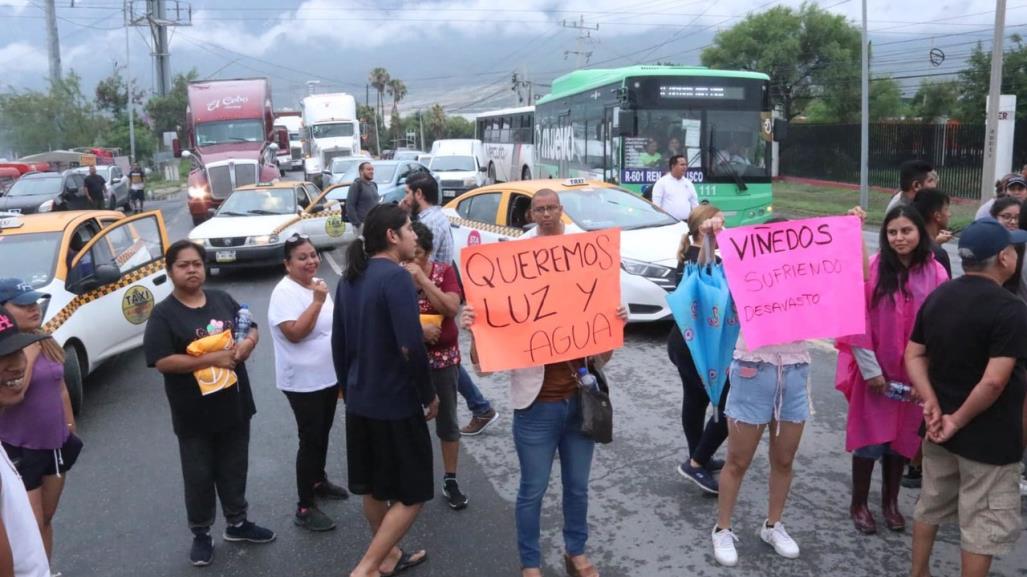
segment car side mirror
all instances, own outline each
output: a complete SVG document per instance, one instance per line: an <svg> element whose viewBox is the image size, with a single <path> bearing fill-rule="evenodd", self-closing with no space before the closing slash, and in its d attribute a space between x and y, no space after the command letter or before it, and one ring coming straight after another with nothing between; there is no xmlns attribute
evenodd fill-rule
<svg viewBox="0 0 1027 577"><path fill-rule="evenodd" d="M313 206L310 210L311 213L319 213L325 210L326 207L324 203L318 203Z"/></svg>
<svg viewBox="0 0 1027 577"><path fill-rule="evenodd" d="M398 184L400 185L404 185L408 179L405 177L398 179Z"/></svg>
<svg viewBox="0 0 1027 577"><path fill-rule="evenodd" d="M82 294L118 281L122 276L120 271L114 264L102 264L97 266L94 272L86 278L82 279L75 288L76 294Z"/></svg>
<svg viewBox="0 0 1027 577"><path fill-rule="evenodd" d="M479 166L478 169L478 171L483 173L487 172L487 167L483 166Z"/></svg>
<svg viewBox="0 0 1027 577"><path fill-rule="evenodd" d="M208 210L207 212L209 217L211 217L215 216L216 212L216 209L214 208L208 208Z"/></svg>
<svg viewBox="0 0 1027 577"><path fill-rule="evenodd" d="M617 114L617 119L616 136L625 137L631 137L635 135L635 115L633 111L629 110L619 110Z"/></svg>

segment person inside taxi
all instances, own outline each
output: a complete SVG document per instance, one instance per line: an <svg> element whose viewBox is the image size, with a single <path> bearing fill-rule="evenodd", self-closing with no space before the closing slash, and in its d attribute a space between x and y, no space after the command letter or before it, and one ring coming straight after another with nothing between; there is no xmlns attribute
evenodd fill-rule
<svg viewBox="0 0 1027 577"><path fill-rule="evenodd" d="M0 278L0 306L13 317L20 332L42 337L24 349L28 363L25 377L27 384L23 401L0 412L0 440L6 453L15 464L24 482L48 558L52 556L54 536L52 521L56 513L68 472L76 462L83 446L82 442L75 434L75 420L68 391L64 379L64 351L42 328L42 313L39 301L50 297L20 279Z"/></svg>

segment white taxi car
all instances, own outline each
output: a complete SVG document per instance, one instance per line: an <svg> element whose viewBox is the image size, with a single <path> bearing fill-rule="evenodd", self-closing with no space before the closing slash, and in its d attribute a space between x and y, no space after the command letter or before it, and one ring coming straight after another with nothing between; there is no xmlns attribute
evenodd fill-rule
<svg viewBox="0 0 1027 577"><path fill-rule="evenodd" d="M188 235L189 239L203 245L207 251L207 265L212 269L250 267L282 264L283 246L286 240L295 233L306 234L318 249L331 249L354 239L354 229L343 220L340 204L333 202L325 203L325 195L310 182L277 181L239 187L219 206L213 217L194 228Z"/></svg>
<svg viewBox="0 0 1027 577"><path fill-rule="evenodd" d="M63 348L65 353L65 378L74 411L79 412L83 402L83 380L106 360L141 345L146 322L155 304L169 295L172 287L166 274L163 255L168 244L165 226L159 211L128 216L112 211L61 211L43 214L24 215L0 212L0 260L4 263L1 276L19 278L51 297L43 302L43 326Z"/></svg>
<svg viewBox="0 0 1027 577"><path fill-rule="evenodd" d="M665 297L676 288L677 252L682 235L687 232L687 226L640 196L600 181L579 179L565 181L547 180L517 181L487 186L468 192L447 204L444 210L452 225L455 249L459 252L464 246L511 240L520 236L531 226L530 211L531 197L540 189L547 188L557 191L564 209L563 218L567 233L581 232L612 228L621 228L621 299L628 309L630 322L663 320L672 316Z"/></svg>

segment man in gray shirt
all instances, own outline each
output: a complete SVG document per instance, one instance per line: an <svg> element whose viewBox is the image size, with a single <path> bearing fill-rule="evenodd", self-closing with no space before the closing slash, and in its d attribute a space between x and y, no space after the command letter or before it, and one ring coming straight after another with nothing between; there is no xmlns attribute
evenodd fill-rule
<svg viewBox="0 0 1027 577"><path fill-rule="evenodd" d="M377 184L374 180L374 167L372 163L365 161L360 164L358 168L359 176L350 186L348 191L345 210L347 218L352 225L357 228L358 232L362 230L362 225L367 215L380 201Z"/></svg>

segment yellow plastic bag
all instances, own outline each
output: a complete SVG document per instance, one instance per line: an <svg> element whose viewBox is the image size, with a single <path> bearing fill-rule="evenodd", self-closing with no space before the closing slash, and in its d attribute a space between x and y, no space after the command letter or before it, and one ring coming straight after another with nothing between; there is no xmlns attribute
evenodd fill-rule
<svg viewBox="0 0 1027 577"><path fill-rule="evenodd" d="M441 327L444 318L443 315L420 314L420 324L424 327L432 326Z"/></svg>
<svg viewBox="0 0 1027 577"><path fill-rule="evenodd" d="M238 379L234 370L212 366L194 371L193 374L199 386L201 394L205 396L230 387L237 383ZM220 333L198 339L189 344L186 351L190 356L199 357L207 353L227 350L232 347L233 337L231 331L227 330Z"/></svg>

